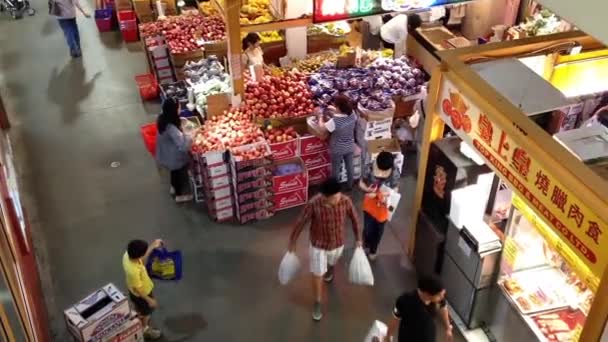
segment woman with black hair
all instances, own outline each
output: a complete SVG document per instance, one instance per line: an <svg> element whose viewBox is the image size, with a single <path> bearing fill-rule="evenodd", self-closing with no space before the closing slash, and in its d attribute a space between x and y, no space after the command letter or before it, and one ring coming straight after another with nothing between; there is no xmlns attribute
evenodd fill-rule
<svg viewBox="0 0 608 342"><path fill-rule="evenodd" d="M354 180L354 171L353 160L355 145L355 139L354 134L357 121L357 117L353 112L353 105L349 98L343 94L339 94L334 98L333 105L327 109L332 113L332 118L325 122L322 116L319 117L320 126L329 133L329 148L331 156L332 172L332 176L337 179L340 179L341 166L343 162L346 169L347 179L347 191L351 191Z"/></svg>
<svg viewBox="0 0 608 342"><path fill-rule="evenodd" d="M368 253L368 257L372 261L376 259L378 246L381 240L384 230L384 226L388 219L388 207L385 205L388 194L382 191L382 185L395 190L398 188L400 176L399 170L394 166L394 154L382 150L371 164L367 166L359 182L359 186L365 194L363 205L364 217L364 228L363 233L364 247Z"/></svg>
<svg viewBox="0 0 608 342"><path fill-rule="evenodd" d="M253 65L260 65L264 64L263 51L260 46L261 38L257 33L250 32L243 38L242 43L243 54L242 57L243 63L246 67Z"/></svg>
<svg viewBox="0 0 608 342"><path fill-rule="evenodd" d="M179 103L172 98L168 98L163 102L162 111L157 120L157 127L158 133L156 149L156 156L158 163L162 166L167 168L170 172L171 192L175 195L175 199L177 203L186 202L192 200L192 196L189 192L188 164L190 159L189 152L192 142L191 138L183 133L181 127L181 120L179 115L180 107Z"/></svg>

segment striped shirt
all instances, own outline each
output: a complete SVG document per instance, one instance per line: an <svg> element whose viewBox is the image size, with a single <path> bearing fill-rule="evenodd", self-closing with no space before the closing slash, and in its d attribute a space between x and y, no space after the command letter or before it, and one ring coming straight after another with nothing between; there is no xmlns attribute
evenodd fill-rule
<svg viewBox="0 0 608 342"><path fill-rule="evenodd" d="M354 133L357 121L357 117L354 113L350 115L338 114L326 123L327 130L331 132L329 143L331 154L341 155L354 152Z"/></svg>
<svg viewBox="0 0 608 342"><path fill-rule="evenodd" d="M307 222L310 221L310 237L312 246L325 250L333 250L344 245L344 231L345 219L347 214L352 222L353 232L357 240L360 240L359 232L361 232L360 222L351 200L348 196L342 195L339 201L336 205L327 204L323 195L319 194L312 198L306 205L302 214L296 223L290 238L292 243L295 243Z"/></svg>

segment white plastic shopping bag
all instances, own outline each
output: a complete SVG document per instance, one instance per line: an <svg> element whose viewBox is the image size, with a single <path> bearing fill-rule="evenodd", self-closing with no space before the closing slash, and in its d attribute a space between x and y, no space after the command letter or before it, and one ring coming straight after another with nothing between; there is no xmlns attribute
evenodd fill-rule
<svg viewBox="0 0 608 342"><path fill-rule="evenodd" d="M395 190L384 185L383 184L380 190L380 191L389 195L386 198L386 205L389 211L388 221L392 220L393 215L395 212L399 203L401 196L401 194L396 191Z"/></svg>
<svg viewBox="0 0 608 342"><path fill-rule="evenodd" d="M383 342L386 335L388 331L388 327L383 322L376 320L373 324L364 340L364 342ZM373 338L377 338L377 340L375 339Z"/></svg>
<svg viewBox="0 0 608 342"><path fill-rule="evenodd" d="M349 268L349 279L351 283L358 285L363 285L374 286L374 279L370 264L368 260L362 247L357 247L353 255Z"/></svg>
<svg viewBox="0 0 608 342"><path fill-rule="evenodd" d="M286 285L293 279L300 268L301 264L299 258L295 254L291 252L287 252L284 256L281 262L279 267L278 274L279 281L282 285Z"/></svg>

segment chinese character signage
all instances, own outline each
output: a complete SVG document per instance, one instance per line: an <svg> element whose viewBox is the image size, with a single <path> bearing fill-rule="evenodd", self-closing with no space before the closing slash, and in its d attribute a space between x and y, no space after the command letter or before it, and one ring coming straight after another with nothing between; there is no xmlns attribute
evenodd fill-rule
<svg viewBox="0 0 608 342"><path fill-rule="evenodd" d="M588 266L595 275L601 276L608 260L608 242L608 225L589 209L582 200L583 194L575 194L561 184L560 180L552 174L550 167L539 165L526 149L525 144L518 143L506 134L501 128L463 96L451 82L444 79L441 87L440 102L437 109L443 119L457 135L472 146L510 187L520 195L533 209Z"/></svg>
<svg viewBox="0 0 608 342"><path fill-rule="evenodd" d="M403 11L412 11L443 5L453 4L469 0L314 0L313 22L317 23L341 20L360 17Z"/></svg>

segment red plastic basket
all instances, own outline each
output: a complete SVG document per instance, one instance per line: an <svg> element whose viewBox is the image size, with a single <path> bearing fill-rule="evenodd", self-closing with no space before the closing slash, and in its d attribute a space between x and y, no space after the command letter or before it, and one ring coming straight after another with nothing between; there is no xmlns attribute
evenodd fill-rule
<svg viewBox="0 0 608 342"><path fill-rule="evenodd" d="M144 74L135 76L135 80L139 89L140 94L143 100L153 100L158 98L159 94L158 85L156 80L152 74Z"/></svg>
<svg viewBox="0 0 608 342"><path fill-rule="evenodd" d="M138 40L137 19L134 11L130 10L126 10L124 11L118 11L117 14L118 21L121 33L125 42L133 42Z"/></svg>
<svg viewBox="0 0 608 342"><path fill-rule="evenodd" d="M158 135L156 123L152 123L141 126L140 131L146 148L151 155L155 158L157 135Z"/></svg>
<svg viewBox="0 0 608 342"><path fill-rule="evenodd" d="M99 10L95 10L95 19L99 32L107 32L112 30L112 26L113 16L112 9L101 9Z"/></svg>

